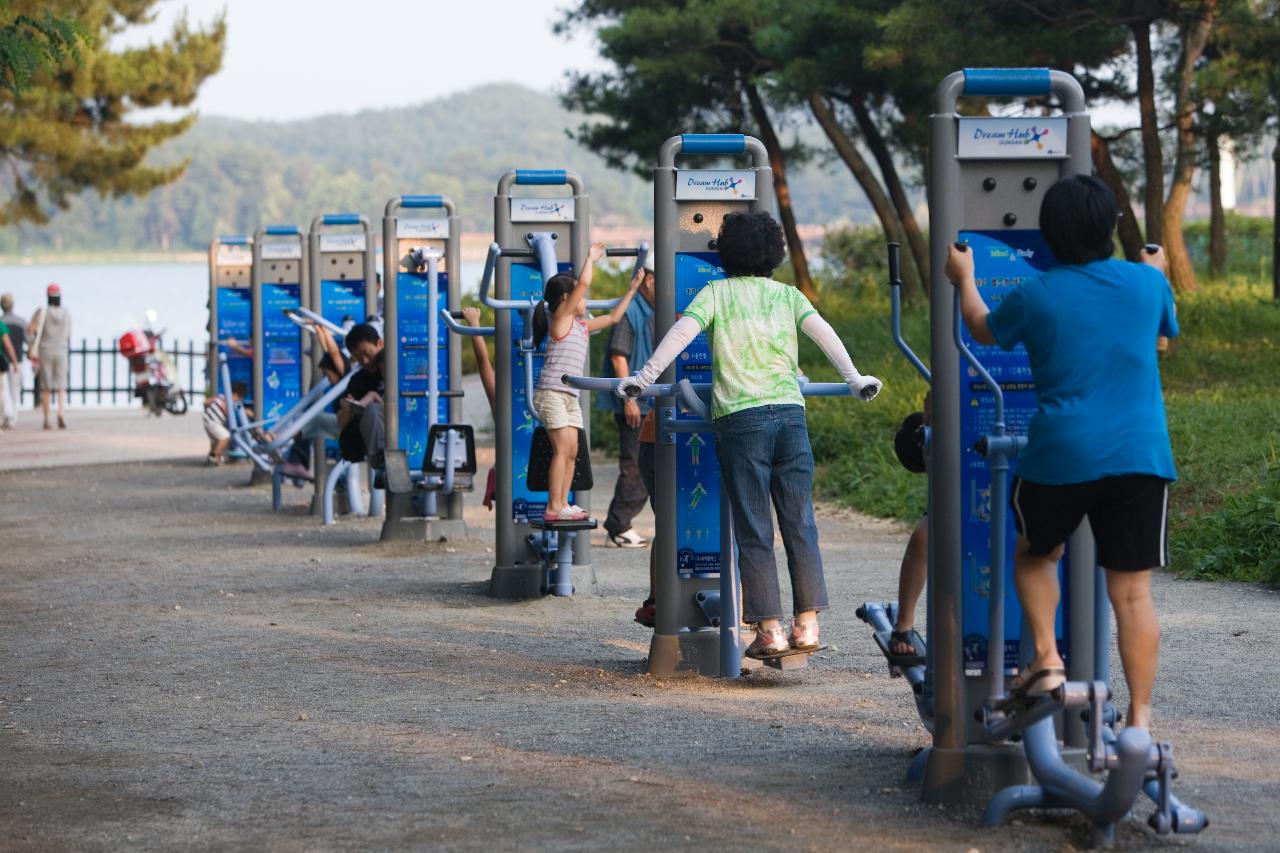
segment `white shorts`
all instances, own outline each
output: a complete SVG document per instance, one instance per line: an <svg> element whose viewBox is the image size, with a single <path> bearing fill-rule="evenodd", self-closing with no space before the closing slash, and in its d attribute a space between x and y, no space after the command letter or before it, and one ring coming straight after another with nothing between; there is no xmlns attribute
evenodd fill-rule
<svg viewBox="0 0 1280 853"><path fill-rule="evenodd" d="M47 356L41 352L39 356L40 365L38 374L42 390L55 391L66 390L68 383L68 373L67 354L64 350L49 351Z"/></svg>
<svg viewBox="0 0 1280 853"><path fill-rule="evenodd" d="M568 427L583 428L583 421L579 396L560 391L543 389L536 391L533 400L533 407L539 418L547 429L559 429Z"/></svg>
<svg viewBox="0 0 1280 853"><path fill-rule="evenodd" d="M231 437L230 433L225 424L217 420L206 418L204 421L204 427L207 435L211 440L220 441L228 439Z"/></svg>

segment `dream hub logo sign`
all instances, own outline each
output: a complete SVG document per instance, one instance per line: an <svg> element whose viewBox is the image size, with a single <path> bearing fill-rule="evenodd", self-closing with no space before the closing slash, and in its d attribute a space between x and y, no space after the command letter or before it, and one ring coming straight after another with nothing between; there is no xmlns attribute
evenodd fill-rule
<svg viewBox="0 0 1280 853"><path fill-rule="evenodd" d="M961 118L959 129L959 156L963 158L989 158L1012 159L1065 157L1066 153L1067 120L1063 118L1033 119L1019 118Z"/></svg>
<svg viewBox="0 0 1280 853"><path fill-rule="evenodd" d="M686 199L751 200L755 198L755 171L717 170L687 170L676 173L676 199Z"/></svg>
<svg viewBox="0 0 1280 853"><path fill-rule="evenodd" d="M575 206L573 198L512 198L511 203L511 222L572 222L575 218Z"/></svg>

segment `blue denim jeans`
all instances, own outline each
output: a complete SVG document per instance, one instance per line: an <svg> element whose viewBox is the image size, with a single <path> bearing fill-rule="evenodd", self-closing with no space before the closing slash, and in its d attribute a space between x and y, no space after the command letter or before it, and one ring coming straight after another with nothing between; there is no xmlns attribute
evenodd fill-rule
<svg viewBox="0 0 1280 853"><path fill-rule="evenodd" d="M774 532L769 504L776 512L786 554L792 588L794 612L829 608L812 500L814 464L802 405L767 405L746 409L715 420L717 452L732 511L744 603L743 622L752 623L783 616L774 545Z"/></svg>

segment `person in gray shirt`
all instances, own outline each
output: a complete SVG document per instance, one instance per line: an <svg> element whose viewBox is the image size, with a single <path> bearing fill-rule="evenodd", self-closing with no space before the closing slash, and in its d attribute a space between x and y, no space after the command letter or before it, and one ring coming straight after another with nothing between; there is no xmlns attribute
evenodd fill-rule
<svg viewBox="0 0 1280 853"><path fill-rule="evenodd" d="M25 330L28 321L14 313L14 298L12 294L7 293L0 297L0 321L9 328L8 337L15 352L16 360L0 378L0 395L4 395L8 402L8 407L0 406L5 415L0 421L0 429L11 429L16 428L23 380L22 365L25 358L26 342Z"/></svg>
<svg viewBox="0 0 1280 853"><path fill-rule="evenodd" d="M71 315L61 304L61 291L59 285L52 283L47 288L47 305L40 308L32 318L26 330L32 341L30 351L34 363L38 361L38 370L41 392L41 402L44 419L43 429L50 429L50 394L56 391L58 399L58 428L63 429L67 428L64 417L68 376L68 351L71 335Z"/></svg>

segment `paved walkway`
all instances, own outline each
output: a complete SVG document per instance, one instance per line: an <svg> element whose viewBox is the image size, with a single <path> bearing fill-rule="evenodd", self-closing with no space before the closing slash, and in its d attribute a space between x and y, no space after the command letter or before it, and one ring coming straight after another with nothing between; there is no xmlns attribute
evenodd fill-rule
<svg viewBox="0 0 1280 853"><path fill-rule="evenodd" d="M377 520L348 518L325 530L306 510L306 493L290 491L286 511L272 515L268 489L247 487L247 468L205 469L197 418L156 421L116 413L75 417L68 433L4 435L0 458L13 463L7 448L30 447L40 465L128 452L179 459L0 471L0 850L708 850L1075 850L1088 838L1078 816L1025 815L1000 830L981 830L971 811L924 807L901 782L906 763L927 742L902 682L890 680L853 608L864 598L892 596L904 529L829 510L820 519L834 609L823 624L831 648L804 671L756 673L734 684L700 679L657 681L643 674L648 634L630 619L644 593L645 555L600 547L594 553L599 586L574 598L502 603L483 594L492 561L491 518L471 500L472 541L380 545ZM1194 850L1274 850L1280 833L1280 712L1272 649L1280 636L1280 594L1244 585L1187 583L1160 576L1155 587L1165 629L1157 733L1174 741L1182 774L1180 793L1210 813L1214 825L1187 845ZM1145 827L1146 803L1119 832L1122 849L1167 849L1183 842L1155 840ZM600 492L609 493L608 465L599 466Z"/></svg>
<svg viewBox="0 0 1280 853"><path fill-rule="evenodd" d="M177 417L166 414L161 418L146 416L141 409L71 409L66 416L67 429L42 430L42 413L29 410L21 412L17 429L0 433L0 471L67 466L81 466L101 463L203 457L208 448L198 404L185 415Z"/></svg>

